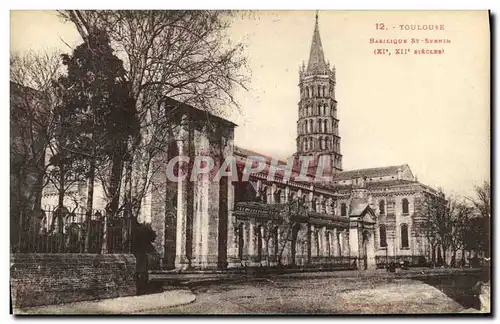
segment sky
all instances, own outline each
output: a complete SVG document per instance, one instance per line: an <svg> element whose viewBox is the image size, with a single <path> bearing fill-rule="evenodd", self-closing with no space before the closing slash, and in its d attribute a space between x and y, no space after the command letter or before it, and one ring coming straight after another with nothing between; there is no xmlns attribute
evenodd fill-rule
<svg viewBox="0 0 500 324"><path fill-rule="evenodd" d="M489 35L488 16L486 12L421 12L319 11L320 31L325 57L336 68L337 78L336 92L344 170L402 164L408 163L419 181L452 195L473 195L473 187L490 178L490 96ZM299 69L303 61L307 64L314 26L315 11L260 11L249 15L236 15L228 32L231 42L244 42L251 72L249 90L237 89L235 96L241 107L241 111L229 113L229 118L238 125L235 131L235 145L284 159L294 153L299 95ZM81 41L74 27L60 20L54 11L11 11L11 51L42 50L54 49L68 52ZM370 38L382 39L450 39L450 44L414 45L370 44ZM400 47L410 49L445 49L442 55L395 55L393 50ZM445 30L436 31L400 30L399 24L428 25L443 25ZM388 48L393 55L374 55L376 48ZM388 30L376 30L376 23L384 23Z"/></svg>

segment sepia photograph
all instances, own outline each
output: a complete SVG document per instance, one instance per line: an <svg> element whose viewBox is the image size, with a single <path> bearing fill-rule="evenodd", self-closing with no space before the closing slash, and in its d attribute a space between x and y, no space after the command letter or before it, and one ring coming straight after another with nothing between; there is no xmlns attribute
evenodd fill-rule
<svg viewBox="0 0 500 324"><path fill-rule="evenodd" d="M452 314L456 316L491 316L491 77L491 12L484 10L368 11L334 10L10 10L10 186L10 312L14 315L347 315Z"/></svg>

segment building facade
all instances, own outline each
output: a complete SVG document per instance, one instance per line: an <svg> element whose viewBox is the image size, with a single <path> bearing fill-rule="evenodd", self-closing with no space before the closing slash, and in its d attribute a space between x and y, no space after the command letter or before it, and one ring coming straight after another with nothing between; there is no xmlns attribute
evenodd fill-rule
<svg viewBox="0 0 500 324"><path fill-rule="evenodd" d="M325 59L320 36L318 17L316 16L308 64L303 64L299 73L300 100L298 106L296 149L288 178L282 170L287 163L234 145L235 124L174 100L168 100L166 107L177 107L170 121L173 130L168 146L155 163L161 172L156 173L141 208L140 220L151 224L157 235L154 245L164 269L198 269L273 266L354 266L360 269L372 269L388 262L406 260L413 264L421 263L429 259L430 253L419 212L419 204L425 195L440 195L437 191L417 181L408 165L402 165L347 171L343 171L336 97L336 71ZM198 156L211 156L215 161L214 169L218 169L230 156L237 176L202 174L179 181L170 181L166 173L169 161L178 156L187 156L193 159ZM301 156L313 157L312 165L305 178L299 176L296 161ZM326 161L326 172L331 178L327 181L315 181L314 174L321 160ZM265 160L265 169L244 176L244 167ZM53 198L48 191L44 197L46 202Z"/></svg>

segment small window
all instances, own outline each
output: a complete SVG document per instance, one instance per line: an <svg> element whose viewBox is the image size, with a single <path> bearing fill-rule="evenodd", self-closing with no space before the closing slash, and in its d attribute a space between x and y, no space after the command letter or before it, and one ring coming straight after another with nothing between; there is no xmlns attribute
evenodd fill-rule
<svg viewBox="0 0 500 324"><path fill-rule="evenodd" d="M384 200L380 200L379 203L379 211L380 215L384 215L385 213L385 202Z"/></svg>
<svg viewBox="0 0 500 324"><path fill-rule="evenodd" d="M341 216L347 216L347 207L345 203L342 203L341 206Z"/></svg>
<svg viewBox="0 0 500 324"><path fill-rule="evenodd" d="M257 228L256 238L257 240L257 262L261 262L262 258L263 246L263 237L262 232L263 228L260 224Z"/></svg>
<svg viewBox="0 0 500 324"><path fill-rule="evenodd" d="M379 228L379 233L380 247L387 247L387 243L386 226L383 224L381 224Z"/></svg>
<svg viewBox="0 0 500 324"><path fill-rule="evenodd" d="M401 247L404 248L408 248L409 246L408 229L408 225L406 224L402 224L401 227Z"/></svg>
<svg viewBox="0 0 500 324"><path fill-rule="evenodd" d="M244 239L244 228L243 223L240 223L238 227L238 256L241 261L243 258Z"/></svg>
<svg viewBox="0 0 500 324"><path fill-rule="evenodd" d="M280 203L281 197L281 190L276 190L274 194L274 202L276 203Z"/></svg>
<svg viewBox="0 0 500 324"><path fill-rule="evenodd" d="M403 215L408 215L409 213L409 203L407 199L405 197L402 201L402 209Z"/></svg>

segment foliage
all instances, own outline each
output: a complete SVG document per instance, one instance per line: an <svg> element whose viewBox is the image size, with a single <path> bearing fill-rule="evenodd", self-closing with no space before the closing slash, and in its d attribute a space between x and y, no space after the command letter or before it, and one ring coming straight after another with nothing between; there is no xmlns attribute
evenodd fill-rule
<svg viewBox="0 0 500 324"><path fill-rule="evenodd" d="M73 23L85 41L96 30L102 30L108 35L113 46L125 62L125 79L129 82L131 98L134 98L141 129L141 135L128 142L127 150L131 158L127 163L125 181L126 188L124 201L130 204L133 214L139 214L142 200L157 172L161 172L161 166L157 166L155 162L168 146L172 132L169 111L175 111L178 107L165 108L164 99L170 97L211 113L218 112L227 104L238 106L232 94L234 88L240 86L244 87L245 77L239 72L245 65L245 59L241 54L244 47L240 44L232 45L226 41L225 32L231 22L226 11L174 11L152 10L141 11L109 10L89 11L69 10L60 12L61 16Z"/></svg>
<svg viewBox="0 0 500 324"><path fill-rule="evenodd" d="M461 200L455 197L446 200L443 195L426 195L419 206L419 215L417 218L417 232L426 236L433 252L437 246L439 254L442 252L443 259L447 262L446 253L450 250L452 254L451 261L452 266L456 264L456 253L460 250L465 251L465 250L483 253L489 256L489 243L490 233L489 229L490 219L490 190L489 183L485 183L482 187L476 187L477 196L475 199L469 198L468 201ZM473 202L472 206L468 202Z"/></svg>
<svg viewBox="0 0 500 324"><path fill-rule="evenodd" d="M154 253L155 249L153 243L157 236L150 223L140 223L133 219L134 224L132 227L132 253L139 254Z"/></svg>
<svg viewBox="0 0 500 324"><path fill-rule="evenodd" d="M74 178L81 180L92 177L96 169L105 172L110 162L118 148L122 147L127 138L138 135L138 125L134 101L129 94L129 85L124 76L125 72L122 61L115 56L105 33L97 31L86 39L86 42L76 47L71 55L62 54L62 60L67 69L67 75L61 76L56 83L56 87L63 101L57 111L59 131L57 135L57 151L52 157L52 162L57 166L52 170L53 178L57 179L61 172L68 173ZM90 211L93 206L87 206ZM53 181L57 184L62 181Z"/></svg>

